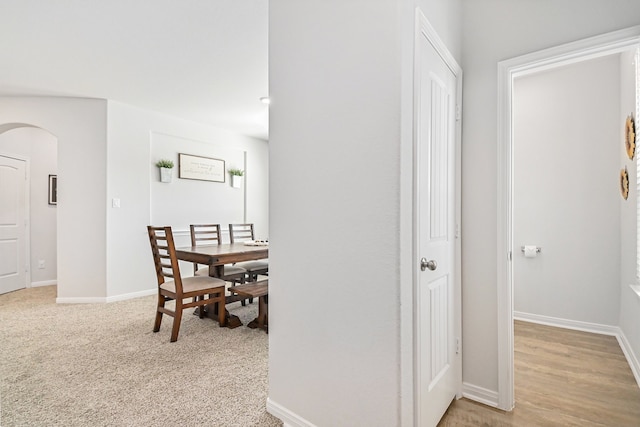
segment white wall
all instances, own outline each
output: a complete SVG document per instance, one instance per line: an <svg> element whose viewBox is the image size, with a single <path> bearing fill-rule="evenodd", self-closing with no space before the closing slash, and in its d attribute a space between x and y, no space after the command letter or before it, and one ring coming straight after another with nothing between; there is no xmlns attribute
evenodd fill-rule
<svg viewBox="0 0 640 427"><path fill-rule="evenodd" d="M31 285L50 284L55 283L57 276L57 235L56 231L57 223L57 205L48 205L48 196L49 174L57 174L57 139L51 134L39 128L27 127L19 127L0 134L0 154L15 155L28 161L30 186L29 190L30 260L29 259ZM45 261L45 267L41 269L37 266L39 260Z"/></svg>
<svg viewBox="0 0 640 427"><path fill-rule="evenodd" d="M514 177L513 237L514 241L514 308L518 315L531 315L617 327L619 313L620 241L620 193L619 189L620 123L618 111L620 100L620 75L619 54L517 78L514 83L513 101ZM525 258L519 248L525 245L537 245L543 249L537 258Z"/></svg>
<svg viewBox="0 0 640 427"><path fill-rule="evenodd" d="M231 187L229 174L225 172L223 176L224 182L215 182L180 178L180 170L179 153L222 160L226 170L234 167L244 170L246 151L230 145L211 142L199 141L153 132L151 136L151 166L149 166L151 187L151 223L156 224L170 224L178 230L189 231L189 224L219 223L225 231L222 239L228 242L227 225L231 223L243 223L245 215L245 185L238 189ZM169 159L174 161L175 167L172 172L173 178L171 183L161 183L159 169L152 164L161 159ZM186 217L185 212L192 213Z"/></svg>
<svg viewBox="0 0 640 427"><path fill-rule="evenodd" d="M269 198L268 187L269 155L266 141L237 134L137 108L117 102L108 101L108 182L107 186L108 294L110 300L147 292L157 287L146 229L146 225L171 225L178 233L177 244L189 244L188 225L197 222L224 223L231 217L246 211L246 221L255 223L256 233L267 237L269 232L268 204ZM229 183L200 182L179 179L177 168L178 152L230 159L230 165L247 168L243 190L230 189ZM158 172L155 162L161 158L172 156L175 163L173 182L169 184L158 183ZM112 208L112 198L120 199L120 208ZM191 266L183 265L183 274L191 274ZM235 205L231 212L223 205L230 202ZM246 166L234 164L244 159Z"/></svg>
<svg viewBox="0 0 640 427"><path fill-rule="evenodd" d="M400 67L398 62L396 10L392 1L323 2L270 1L270 73L271 246L270 255L271 307L270 311L269 400L315 425L397 425L398 416L398 277L397 273L398 247L399 134Z"/></svg>
<svg viewBox="0 0 640 427"><path fill-rule="evenodd" d="M270 1L270 95L271 228L270 273L271 288L269 410L293 425L362 425L379 426L412 425L412 309L411 258L412 91L414 8L417 2L389 0L337 2L300 2L288 0ZM424 2L426 16L433 20L436 29L446 29L445 42L456 44L461 28L454 12L460 2ZM459 43L451 51L461 52Z"/></svg>
<svg viewBox="0 0 640 427"><path fill-rule="evenodd" d="M490 391L498 391L497 315L497 152L497 62L546 48L623 28L640 24L640 2L630 0L616 2L615 7L607 0L546 0L542 1L476 0L463 2L463 33L462 64L465 74L463 114L463 210L462 231L463 253L463 378L466 383Z"/></svg>
<svg viewBox="0 0 640 427"><path fill-rule="evenodd" d="M638 283L636 267L637 263L637 193L636 176L638 156L638 136L636 136L636 155L633 161L628 158L625 151L621 148L619 152L620 168L627 166L630 178L630 190L628 200L621 200L621 223L620 234L621 242L620 265L621 265L619 326L633 353L635 358L636 375L640 374L640 317L640 297L630 289L629 285ZM634 59L634 51L624 52L620 55L620 90L621 96L618 123L623 123L627 116L633 112L636 119L636 134L638 129L638 114L635 94L637 94L636 81L636 66ZM619 126L619 141L624 141L623 127Z"/></svg>

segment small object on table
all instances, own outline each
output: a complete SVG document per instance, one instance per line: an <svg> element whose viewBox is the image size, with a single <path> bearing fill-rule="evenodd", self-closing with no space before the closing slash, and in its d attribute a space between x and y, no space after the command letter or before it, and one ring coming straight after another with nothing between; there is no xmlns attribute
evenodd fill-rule
<svg viewBox="0 0 640 427"><path fill-rule="evenodd" d="M268 240L250 240L246 241L243 241L244 245L251 246L268 246Z"/></svg>

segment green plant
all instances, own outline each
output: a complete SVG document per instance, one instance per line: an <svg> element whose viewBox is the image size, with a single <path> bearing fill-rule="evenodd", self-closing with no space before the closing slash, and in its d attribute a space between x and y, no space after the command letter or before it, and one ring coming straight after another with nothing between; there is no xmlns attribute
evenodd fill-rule
<svg viewBox="0 0 640 427"><path fill-rule="evenodd" d="M243 176L244 172L243 170L232 168L231 167L228 171L230 175L235 176Z"/></svg>
<svg viewBox="0 0 640 427"><path fill-rule="evenodd" d="M174 167L174 163L172 160L162 159L156 163L156 165L157 167L162 168L168 168L170 169Z"/></svg>

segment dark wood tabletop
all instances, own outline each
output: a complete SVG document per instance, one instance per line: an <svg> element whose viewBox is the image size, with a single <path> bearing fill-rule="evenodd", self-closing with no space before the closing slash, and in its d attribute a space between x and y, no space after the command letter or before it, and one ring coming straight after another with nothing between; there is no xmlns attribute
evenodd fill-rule
<svg viewBox="0 0 640 427"><path fill-rule="evenodd" d="M256 260L268 258L268 245L262 246L253 246L240 242L239 243L214 245L200 245L192 247L186 247L176 248L176 257L181 260L210 266L210 275L214 277L221 277L223 272L223 265L245 261Z"/></svg>

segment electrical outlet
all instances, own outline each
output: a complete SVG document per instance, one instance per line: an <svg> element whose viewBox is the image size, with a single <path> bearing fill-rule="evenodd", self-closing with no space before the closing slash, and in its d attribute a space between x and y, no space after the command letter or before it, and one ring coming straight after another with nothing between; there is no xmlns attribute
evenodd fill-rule
<svg viewBox="0 0 640 427"><path fill-rule="evenodd" d="M40 269L44 269L45 267L45 260L39 260L38 263L38 268Z"/></svg>

